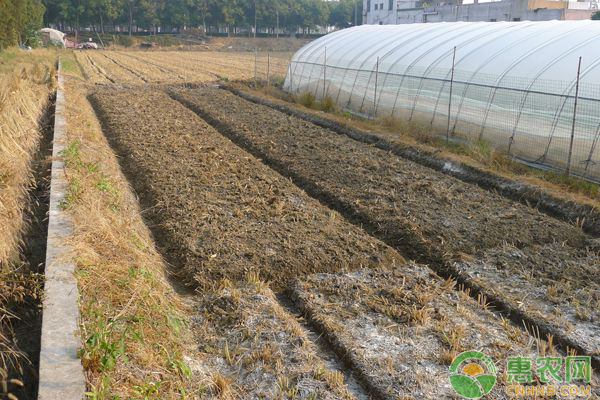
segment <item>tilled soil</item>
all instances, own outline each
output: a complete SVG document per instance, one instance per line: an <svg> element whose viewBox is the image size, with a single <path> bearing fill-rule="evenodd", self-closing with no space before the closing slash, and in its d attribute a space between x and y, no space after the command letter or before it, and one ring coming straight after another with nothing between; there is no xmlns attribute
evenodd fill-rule
<svg viewBox="0 0 600 400"><path fill-rule="evenodd" d="M486 251L480 258L470 261L458 261L454 263L456 269L490 293L507 298L511 303L532 314L536 320L550 320L554 325L559 326L572 337L585 344L586 349L598 357L600 348L600 286L596 277L600 264L600 254L590 248L574 249L559 243L528 247L520 249L512 245L506 245Z"/></svg>
<svg viewBox="0 0 600 400"><path fill-rule="evenodd" d="M489 297L497 299L522 315L575 344L589 354L599 351L593 338L600 336L598 315L593 311L599 298L600 279L597 247L579 228L554 219L533 209L435 171L400 158L392 154L266 107L248 102L230 93L214 88L172 91L172 95L205 118L230 137L283 173L291 177L306 190L367 227L374 234L416 260L431 263L434 269L443 264L452 274L463 276L471 283L484 289ZM589 254L586 272L587 280L579 284L586 287L583 296L569 295L577 299L576 304L563 304L564 310L572 316L579 313L588 316L591 328L577 333L547 313L547 298L532 296L526 308L509 294L514 289L524 291L523 296L531 288L515 285L519 280L501 279L502 275L515 278L536 277L535 284L544 292L568 282L582 281L577 265L581 262L582 253ZM481 274L476 281L459 266L484 260L495 252L503 254L507 246L530 253L531 263L505 263L506 272ZM554 249L560 248L561 263L550 257ZM543 246L548 246L546 251L537 251Z"/></svg>
<svg viewBox="0 0 600 400"><path fill-rule="evenodd" d="M355 398L347 391L342 373L327 368L317 354L317 350L297 321L278 304L272 291L263 283L251 280L204 293L198 303L199 312L193 327L196 332L202 355L202 365L191 365L203 381L211 382L207 387L211 394L219 395L223 398L256 399L317 399L330 400Z"/></svg>
<svg viewBox="0 0 600 400"><path fill-rule="evenodd" d="M109 139L122 157L122 165L140 199L144 214L165 257L191 285L212 286L225 277L233 281L243 280L248 273L259 273L261 278L273 281L274 288L282 288L295 277L316 272L346 271L367 267L388 268L403 259L395 251L344 220L338 213L327 209L295 186L226 139L193 113L161 92L145 90L134 91L111 88L99 91L91 96Z"/></svg>
<svg viewBox="0 0 600 400"><path fill-rule="evenodd" d="M544 353L560 356L549 342L542 340L535 340L505 320L501 320L485 308L485 302L479 303L463 292L453 290L453 281L443 281L424 267L410 264L388 271L366 270L342 274L316 274L298 281L293 289L293 294L311 320L319 326L337 347L339 352L347 355L351 362L380 398L392 399L403 398L428 399L451 398L455 395L448 377L448 366L459 353L473 349L479 349L494 360L498 373L496 387L485 397L491 399L511 398L506 394L507 380L505 359L516 355L535 358ZM548 384L560 386L560 382L552 381ZM534 372L534 382L541 382Z"/></svg>
<svg viewBox="0 0 600 400"><path fill-rule="evenodd" d="M101 52L86 52L85 54L87 55L91 64L96 68L97 72L113 82L133 84L140 84L144 82L141 79L130 71L120 66Z"/></svg>
<svg viewBox="0 0 600 400"><path fill-rule="evenodd" d="M206 382L206 392L200 397L207 398L212 394L214 398L259 399L316 399L329 400L354 398L345 388L343 375L338 371L328 369L319 358L316 348L297 321L278 304L272 291L263 283L251 278L247 281L223 286L213 291L203 293L198 303L198 314L193 324L200 345L201 361L190 366L199 382Z"/></svg>

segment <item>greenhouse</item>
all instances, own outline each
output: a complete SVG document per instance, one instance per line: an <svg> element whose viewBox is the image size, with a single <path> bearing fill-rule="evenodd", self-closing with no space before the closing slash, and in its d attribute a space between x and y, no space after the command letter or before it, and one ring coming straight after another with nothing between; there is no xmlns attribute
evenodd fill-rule
<svg viewBox="0 0 600 400"><path fill-rule="evenodd" d="M558 21L526 22L478 22L432 23L397 25L365 25L334 32L310 43L296 53L289 66L284 88L293 93L313 93L317 98L330 97L341 109L374 118L392 117L425 125L437 134L448 135L451 139L485 141L519 159L534 164L564 170L569 165L572 172L596 180L600 180L600 155L597 147L600 131L600 21Z"/></svg>

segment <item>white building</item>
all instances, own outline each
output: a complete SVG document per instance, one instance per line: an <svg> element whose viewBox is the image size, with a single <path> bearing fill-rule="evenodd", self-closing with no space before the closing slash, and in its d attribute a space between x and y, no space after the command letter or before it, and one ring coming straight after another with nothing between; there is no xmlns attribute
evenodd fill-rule
<svg viewBox="0 0 600 400"><path fill-rule="evenodd" d="M592 14L598 10L598 0L588 1L532 0L509 0L486 2L475 1L469 4L463 4L462 0L450 0L446 1L434 0L363 0L363 21L367 24L399 24L428 22L485 21L489 22L510 21L580 20L590 19Z"/></svg>

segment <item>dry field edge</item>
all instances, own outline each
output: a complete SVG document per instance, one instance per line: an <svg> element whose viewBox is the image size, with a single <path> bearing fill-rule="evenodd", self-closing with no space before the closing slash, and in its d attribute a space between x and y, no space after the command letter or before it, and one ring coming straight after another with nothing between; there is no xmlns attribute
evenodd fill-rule
<svg viewBox="0 0 600 400"><path fill-rule="evenodd" d="M445 279L451 278L457 281L458 285L469 289L470 294L474 299L483 298L500 314L506 316L518 327L524 327L529 332L536 332L540 336L552 335L556 344L562 348L565 352L569 349L574 349L580 354L590 354L589 349L582 343L566 336L552 325L544 321L539 320L497 295L492 291L479 284L456 268L446 255L430 245L427 240L411 233L411 226L399 226L392 232L382 232L381 227L371 216L358 210L353 204L338 197L309 179L296 172L286 164L262 149L230 125L173 91L168 91L171 96L195 112L203 119L216 128L219 132L281 174L289 178L298 186L327 206L339 212L351 222L363 228L370 234L414 260L429 265L437 274ZM595 368L600 368L600 357L593 355L593 364ZM410 242L410 248L405 247L399 248L397 243Z"/></svg>
<svg viewBox="0 0 600 400"><path fill-rule="evenodd" d="M401 145L392 143L381 136L343 125L338 122L322 116L316 116L245 92L229 85L221 85L220 87L246 100L275 109L291 116L297 117L322 127L347 136L357 141L373 145L383 150L389 151L398 156L443 173L457 178L463 181L500 194L505 197L541 211L551 216L569 223L578 223L585 232L596 237L600 237L600 212L595 208L591 206L561 199L544 192L541 188L528 185L461 163L441 158L408 145Z"/></svg>

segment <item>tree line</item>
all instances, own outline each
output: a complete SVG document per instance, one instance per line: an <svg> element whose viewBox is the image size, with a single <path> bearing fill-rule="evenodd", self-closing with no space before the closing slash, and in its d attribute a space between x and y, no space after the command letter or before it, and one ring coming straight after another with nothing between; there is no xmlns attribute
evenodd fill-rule
<svg viewBox="0 0 600 400"><path fill-rule="evenodd" d="M307 31L318 26L333 26L344 28L359 23L362 13L362 0L340 0L336 1L318 0L42 0L46 10L44 20L45 24L52 24L65 28L74 30L87 27L103 32L118 26L131 34L137 29L153 32L167 32L180 31L185 28L195 28L202 27L209 31L218 29L233 33L240 30L253 30L255 24L260 32L268 33L273 32L278 28L280 32L295 32L300 29ZM355 13L359 21L355 23Z"/></svg>
<svg viewBox="0 0 600 400"><path fill-rule="evenodd" d="M340 29L359 24L362 20L362 0L0 0L0 49L19 44L34 44L36 31L42 27L52 25L67 31L76 31L87 28L101 32L108 30L114 31L117 27L131 35L140 30L154 32L179 32L186 28L203 28L209 32L223 31L234 34L240 31L253 32L256 25L258 32L267 33L283 32L294 33L300 30L307 32L317 27L335 26Z"/></svg>
<svg viewBox="0 0 600 400"><path fill-rule="evenodd" d="M34 38L37 31L42 25L43 17L45 9L40 0L0 0L0 50L18 44L25 44Z"/></svg>

